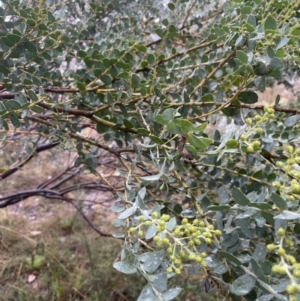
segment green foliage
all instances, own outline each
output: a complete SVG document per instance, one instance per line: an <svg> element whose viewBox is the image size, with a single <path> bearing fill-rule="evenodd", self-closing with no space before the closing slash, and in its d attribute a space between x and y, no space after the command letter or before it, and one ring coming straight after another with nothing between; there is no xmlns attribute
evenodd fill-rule
<svg viewBox="0 0 300 301"><path fill-rule="evenodd" d="M113 208L120 215L114 224L121 229L114 235L125 240L120 260L113 265L116 269L126 274L137 273L144 277L148 284L142 291L138 300L172 300L178 296L180 288L168 287L168 280L183 270L201 269L228 288L229 294L235 300L299 300L299 241L295 235L299 219L300 171L298 109L279 105L280 97L274 100L274 106L259 106L257 93L287 75L289 64L299 64L300 1L237 0L224 3L223 8L216 2L184 0L160 1L147 0L141 1L40 1L31 1L31 7L21 1L5 1L0 11L1 22L0 53L0 80L2 90L0 108L0 125L6 135L12 127L25 129L35 126L41 135L60 141L61 145L79 155L76 165L97 173L97 153L103 149L114 157L124 181L122 190L111 184L116 196ZM93 129L104 139L103 143L85 136L81 133L85 127ZM219 121L223 118L233 125L222 129ZM34 144L34 140L27 135L26 145Z"/></svg>

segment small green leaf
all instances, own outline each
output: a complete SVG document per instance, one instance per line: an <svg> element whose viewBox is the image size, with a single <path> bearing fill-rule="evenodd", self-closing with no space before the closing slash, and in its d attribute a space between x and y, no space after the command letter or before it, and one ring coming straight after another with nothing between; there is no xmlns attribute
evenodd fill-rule
<svg viewBox="0 0 300 301"><path fill-rule="evenodd" d="M157 230L156 232L156 225L152 224L153 225L150 225L145 234L145 239L148 240L152 239L156 234Z"/></svg>
<svg viewBox="0 0 300 301"><path fill-rule="evenodd" d="M112 82L112 80L110 76L106 74L106 75L100 77L100 80L106 85L110 85Z"/></svg>
<svg viewBox="0 0 300 301"><path fill-rule="evenodd" d="M163 38L165 32L160 28L159 28L155 30L155 33L161 38Z"/></svg>
<svg viewBox="0 0 300 301"><path fill-rule="evenodd" d="M213 94L209 94L211 93L204 95L201 99L202 102L213 102L214 101L214 97Z"/></svg>
<svg viewBox="0 0 300 301"><path fill-rule="evenodd" d="M31 110L36 113L42 113L44 110L45 109L37 105L33 105L35 106L30 106L30 110Z"/></svg>
<svg viewBox="0 0 300 301"><path fill-rule="evenodd" d="M201 152L206 150L213 141L212 139L203 137L198 137L193 134L190 134L187 139L187 142L191 144L196 150Z"/></svg>
<svg viewBox="0 0 300 301"><path fill-rule="evenodd" d="M186 145L185 148L191 156L192 158L196 158L197 159L199 157L197 151L194 147L190 145Z"/></svg>
<svg viewBox="0 0 300 301"><path fill-rule="evenodd" d="M137 44L133 47L136 49L140 52L145 53L146 53L147 49L145 46L146 45L141 44Z"/></svg>
<svg viewBox="0 0 300 301"><path fill-rule="evenodd" d="M246 26L246 30L250 33L256 32L255 31L255 27L248 23L246 23L245 26Z"/></svg>
<svg viewBox="0 0 300 301"><path fill-rule="evenodd" d="M141 292L137 300L138 301L160 301L162 300L161 297L159 298L150 284L149 284L145 286Z"/></svg>
<svg viewBox="0 0 300 301"><path fill-rule="evenodd" d="M280 195L273 193L270 198L271 198L271 202L272 200L276 206L280 209L282 210L286 210L288 207L286 202L285 201Z"/></svg>
<svg viewBox="0 0 300 301"><path fill-rule="evenodd" d="M147 181L156 181L160 179L161 178L161 174L156 174L158 175L154 175L141 177L142 180Z"/></svg>
<svg viewBox="0 0 300 301"><path fill-rule="evenodd" d="M218 254L222 257L226 258L229 261L239 266L240 265L242 264L240 260L231 254L227 252L223 251L218 251Z"/></svg>
<svg viewBox="0 0 300 301"><path fill-rule="evenodd" d="M172 3L168 3L168 8L173 11L175 9L175 5Z"/></svg>
<svg viewBox="0 0 300 301"><path fill-rule="evenodd" d="M269 65L273 70L279 70L283 68L284 66L283 61L281 59L274 57L273 57L270 62Z"/></svg>
<svg viewBox="0 0 300 301"><path fill-rule="evenodd" d="M204 123L196 127L195 127L193 131L196 132L201 132L205 130L207 126L207 124L209 123L205 122Z"/></svg>
<svg viewBox="0 0 300 301"><path fill-rule="evenodd" d="M232 192L232 196L237 204L244 206L246 206L250 204L250 200L238 189L239 188L233 187Z"/></svg>
<svg viewBox="0 0 300 301"><path fill-rule="evenodd" d="M233 74L235 76L236 76L240 74L245 71L246 67L246 65L242 65L238 67L238 70L237 68Z"/></svg>
<svg viewBox="0 0 300 301"><path fill-rule="evenodd" d="M298 28L296 29L294 29L291 34L294 36L299 37L300 35L300 29Z"/></svg>
<svg viewBox="0 0 300 301"><path fill-rule="evenodd" d="M178 134L180 133L180 129L179 126L176 125L175 122L171 121L169 123L168 121L166 128L169 133L174 134Z"/></svg>
<svg viewBox="0 0 300 301"><path fill-rule="evenodd" d="M211 205L207 207L207 210L212 211L225 211L230 209L231 207L228 205Z"/></svg>
<svg viewBox="0 0 300 301"><path fill-rule="evenodd" d="M251 259L250 262L255 275L261 280L266 283L267 283L266 277L265 276L259 264L253 259Z"/></svg>
<svg viewBox="0 0 300 301"><path fill-rule="evenodd" d="M118 218L121 219L125 219L134 214L135 214L135 213L137 209L135 206L133 206L128 208L120 214Z"/></svg>
<svg viewBox="0 0 300 301"><path fill-rule="evenodd" d="M181 134L186 135L191 131L192 131L194 127L192 123L189 120L185 119L176 119L174 122L180 127L181 133Z"/></svg>
<svg viewBox="0 0 300 301"><path fill-rule="evenodd" d="M87 89L86 88L85 84L81 82L77 82L77 86L80 91L83 92Z"/></svg>
<svg viewBox="0 0 300 301"><path fill-rule="evenodd" d="M32 19L27 19L26 21L28 25L33 27L34 26L36 25L36 21Z"/></svg>
<svg viewBox="0 0 300 301"><path fill-rule="evenodd" d="M10 74L10 70L5 66L2 64L0 64L0 73L6 76L8 76Z"/></svg>
<svg viewBox="0 0 300 301"><path fill-rule="evenodd" d="M224 186L223 186L219 188L218 192L219 204L227 204L230 200L229 194L227 188Z"/></svg>
<svg viewBox="0 0 300 301"><path fill-rule="evenodd" d="M141 82L140 78L137 74L133 74L131 78L131 83L133 88L136 88L140 86Z"/></svg>
<svg viewBox="0 0 300 301"><path fill-rule="evenodd" d="M143 268L146 272L151 273L155 272L161 264L164 258L164 250L157 250L159 251L147 252L142 254L138 256L138 260L141 264Z"/></svg>
<svg viewBox="0 0 300 301"><path fill-rule="evenodd" d="M264 24L264 31L267 32L268 32L268 30L276 31L277 29L277 23L274 17L270 15L265 19Z"/></svg>
<svg viewBox="0 0 300 301"><path fill-rule="evenodd" d="M130 121L126 119L125 120L124 118L123 123L126 128L132 128L135 126L130 122L132 121Z"/></svg>
<svg viewBox="0 0 300 301"><path fill-rule="evenodd" d="M253 66L254 72L257 75L267 75L271 73L272 73L273 70L264 63L262 62L258 62Z"/></svg>
<svg viewBox="0 0 300 301"><path fill-rule="evenodd" d="M277 44L275 49L278 50L283 47L288 43L290 39L287 37L281 37L278 43Z"/></svg>
<svg viewBox="0 0 300 301"><path fill-rule="evenodd" d="M248 58L247 54L243 51L241 50L237 50L236 53L237 57L243 64L247 64L248 62Z"/></svg>
<svg viewBox="0 0 300 301"><path fill-rule="evenodd" d="M15 114L11 114L9 117L11 122L12 123L14 127L19 128L21 125L19 120Z"/></svg>
<svg viewBox="0 0 300 301"><path fill-rule="evenodd" d="M147 59L148 63L150 64L154 64L156 60L155 56L152 54L148 54Z"/></svg>
<svg viewBox="0 0 300 301"><path fill-rule="evenodd" d="M4 105L4 104L0 102L0 115L3 115L7 113L7 109Z"/></svg>
<svg viewBox="0 0 300 301"><path fill-rule="evenodd" d="M29 41L25 41L23 44L24 48L28 50L30 52L34 54L37 53L37 49L35 45L31 42Z"/></svg>
<svg viewBox="0 0 300 301"><path fill-rule="evenodd" d="M172 217L166 224L166 229L169 231L173 231L174 228L177 224L176 218L174 217Z"/></svg>
<svg viewBox="0 0 300 301"><path fill-rule="evenodd" d="M231 140L226 141L225 145L227 146L225 147L232 148L236 148L238 145L238 141L234 139L229 139Z"/></svg>
<svg viewBox="0 0 300 301"><path fill-rule="evenodd" d="M249 104L253 104L257 102L258 100L258 96L255 92L251 91L244 91L239 94L237 99L241 102Z"/></svg>
<svg viewBox="0 0 300 301"><path fill-rule="evenodd" d="M12 47L16 44L21 40L21 36L14 34L8 34L8 35L2 38L3 43L7 45L8 47Z"/></svg>
<svg viewBox="0 0 300 301"><path fill-rule="evenodd" d="M242 296L246 295L252 290L255 285L256 279L251 276L247 274L245 274L234 281L230 287L230 292L238 296Z"/></svg>
<svg viewBox="0 0 300 301"><path fill-rule="evenodd" d="M167 109L162 113L162 119L165 121L171 121L173 119L175 112L175 110L171 108Z"/></svg>
<svg viewBox="0 0 300 301"><path fill-rule="evenodd" d="M284 125L287 127L292 127L297 124L297 123L300 119L300 115L294 115L289 117L285 120Z"/></svg>
<svg viewBox="0 0 300 301"><path fill-rule="evenodd" d="M122 261L118 261L120 262L115 262L113 265L114 268L120 272L126 274L133 274L137 272L137 268L136 264L130 263L131 262Z"/></svg>
<svg viewBox="0 0 300 301"><path fill-rule="evenodd" d="M17 110L22 108L21 104L18 102L14 100L11 100L7 102L6 105L7 109L10 110Z"/></svg>
<svg viewBox="0 0 300 301"><path fill-rule="evenodd" d="M165 125L169 122L165 120L164 121L162 114L159 114L155 116L154 119L157 123L164 125Z"/></svg>
<svg viewBox="0 0 300 301"><path fill-rule="evenodd" d="M257 208L261 210L271 210L272 208L272 206L270 204L262 202L263 203L251 203L251 206Z"/></svg>
<svg viewBox="0 0 300 301"><path fill-rule="evenodd" d="M149 135L150 138L154 143L161 144L159 145L163 144L163 141L158 137L154 135Z"/></svg>
<svg viewBox="0 0 300 301"><path fill-rule="evenodd" d="M35 102L36 100L37 102L39 98L38 97L34 91L32 90L28 90L28 95L31 100Z"/></svg>
<svg viewBox="0 0 300 301"><path fill-rule="evenodd" d="M291 220L293 220L300 219L300 213L295 212L286 210L285 209L282 213L276 216L274 216L274 219Z"/></svg>

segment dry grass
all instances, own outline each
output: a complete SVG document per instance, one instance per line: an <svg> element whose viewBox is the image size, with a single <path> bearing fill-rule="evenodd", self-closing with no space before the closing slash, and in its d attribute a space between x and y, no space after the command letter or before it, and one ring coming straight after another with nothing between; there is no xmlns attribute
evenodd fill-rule
<svg viewBox="0 0 300 301"><path fill-rule="evenodd" d="M118 258L122 243L114 239L102 238L83 223L77 214L65 205L61 205L58 211L52 208L56 212L51 216L31 221L24 216L16 216L12 213L2 213L0 218L2 238L0 248L0 261L1 265L0 280L0 285L5 296L4 300L56 300L136 300L139 290L143 287L139 277L125 277L112 269L113 261ZM118 295L127 295L126 299ZM130 285L134 281L135 285Z"/></svg>
<svg viewBox="0 0 300 301"><path fill-rule="evenodd" d="M52 207L53 215L45 216L32 220L5 210L0 211L0 229L2 236L0 247L0 284L1 290L4 294L0 299L4 301L31 301L35 300L60 301L75 301L79 300L96 301L132 301L136 300L145 282L141 276L135 275L123 275L116 271L112 267L113 262L118 259L121 248L121 242L115 239L101 237L85 224L75 211L66 204ZM203 300L222 300L218 289L214 289L207 294L200 291L204 288L201 283L204 275L200 272L190 278L185 275L181 278L177 278L172 281L172 286L179 285L187 289L175 300L197 301L201 295ZM108 226L104 230L108 231L112 227Z"/></svg>

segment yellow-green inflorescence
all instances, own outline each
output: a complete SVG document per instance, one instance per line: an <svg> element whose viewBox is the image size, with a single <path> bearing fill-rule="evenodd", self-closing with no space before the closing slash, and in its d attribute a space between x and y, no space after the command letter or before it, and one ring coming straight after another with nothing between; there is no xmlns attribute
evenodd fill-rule
<svg viewBox="0 0 300 301"><path fill-rule="evenodd" d="M293 178L291 181L284 181L284 184L277 181L273 182L273 186L283 195L286 195L290 201L294 201L298 199L298 195L300 195L300 172L298 168L298 164L300 164L300 149L295 150L293 146L289 145L290 146L286 146L285 150L287 158L285 162L281 161L277 161L276 164L287 176L287 180L291 177Z"/></svg>
<svg viewBox="0 0 300 301"><path fill-rule="evenodd" d="M156 225L156 235L152 238L156 248L165 248L170 263L167 269L167 273L173 273L180 274L183 268L183 263L187 261L198 262L202 267L206 266L205 258L207 257L207 253L198 251L197 247L204 243L211 245L214 236L221 236L222 232L219 230L215 230L213 225L206 225L205 222L199 219L194 219L191 221L186 218L182 219L180 224L178 224L170 231L166 229L166 224L171 218L171 216L167 214L159 215L158 212L153 212L147 221L143 216L139 216L139 224L135 227L129 228L129 233L135 233L141 239L143 238L147 228L153 225Z"/></svg>
<svg viewBox="0 0 300 301"><path fill-rule="evenodd" d="M260 150L261 145L260 141L255 139L250 139L254 135L259 134L259 135L263 133L263 125L270 120L274 119L276 118L274 113L275 113L274 109L267 106L265 106L264 109L264 114L262 115L257 114L252 118L248 118L244 121L248 127L247 132L243 134L240 136L240 140L248 147L246 148L248 153L254 153Z"/></svg>
<svg viewBox="0 0 300 301"><path fill-rule="evenodd" d="M297 301L296 293L300 293L300 264L293 255L289 254L293 249L295 243L286 236L286 232L284 228L279 228L277 233L280 238L279 244L271 244L267 245L268 252L276 252L280 259L279 263L272 267L272 272L277 274L286 275L290 278L290 284L287 285L286 290L289 296L289 301Z"/></svg>

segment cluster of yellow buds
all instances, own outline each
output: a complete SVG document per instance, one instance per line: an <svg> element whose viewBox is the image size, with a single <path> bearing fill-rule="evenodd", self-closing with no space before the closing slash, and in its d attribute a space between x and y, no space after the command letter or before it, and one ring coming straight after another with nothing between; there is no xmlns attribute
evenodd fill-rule
<svg viewBox="0 0 300 301"><path fill-rule="evenodd" d="M276 163L277 167L278 167L284 171L287 175L294 177L295 178L291 181L289 186L286 186L286 184L281 184L281 183L277 181L273 182L273 186L277 188L280 192L285 194L288 195L288 199L291 201L295 201L295 195L296 195L300 194L300 171L296 167L298 166L296 165L300 163L300 149L295 150L293 146L290 145L285 148L285 150L288 158L287 158L286 162L281 161L277 161Z"/></svg>
<svg viewBox="0 0 300 301"><path fill-rule="evenodd" d="M240 140L245 143L247 147L246 149L248 153L253 153L259 150L261 145L259 140L257 140L249 141L251 136L259 135L263 133L263 130L262 125L272 119L276 118L274 113L275 113L274 109L267 106L265 106L264 109L264 114L262 115L257 114L252 118L248 118L244 121L248 127L248 131L240 136Z"/></svg>
<svg viewBox="0 0 300 301"><path fill-rule="evenodd" d="M277 233L280 238L280 241L278 245L272 244L267 245L268 252L276 252L280 259L280 263L273 266L272 268L272 272L277 274L286 275L289 277L291 283L286 286L286 291L289 295L289 301L297 301L296 293L300 293L300 285L299 281L300 277L300 264L293 255L287 253L294 247L294 242L290 239L286 237L286 232L284 228L279 228Z"/></svg>
<svg viewBox="0 0 300 301"><path fill-rule="evenodd" d="M152 238L156 248L165 248L169 261L169 265L167 269L167 273L173 273L180 274L183 268L183 263L187 261L196 262L205 268L206 264L205 259L207 257L207 253L203 251L199 251L199 246L205 243L205 244L210 245L216 236L221 236L222 232L219 230L215 230L213 225L206 225L204 221L197 219L191 221L186 218L182 219L180 224L175 225L171 230L167 227L167 223L171 220L171 216L167 214L159 215L158 212L153 212L149 218L145 221L143 216L139 216L139 224L135 227L129 228L129 233L136 233L141 241L149 227L155 227L155 234ZM143 245L147 244L147 242L143 240Z"/></svg>

